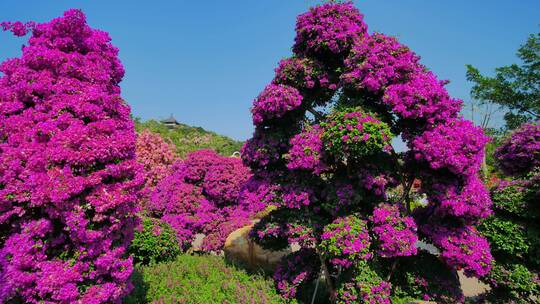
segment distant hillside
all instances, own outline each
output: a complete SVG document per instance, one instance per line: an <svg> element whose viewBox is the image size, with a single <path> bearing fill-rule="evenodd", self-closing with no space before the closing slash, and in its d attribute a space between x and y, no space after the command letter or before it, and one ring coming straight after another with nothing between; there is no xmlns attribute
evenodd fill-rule
<svg viewBox="0 0 540 304"><path fill-rule="evenodd" d="M134 121L137 132L147 129L153 132L160 134L163 138L168 139L177 146L177 152L182 158L188 153L196 150L208 148L214 150L220 154L226 156L230 156L236 151L240 151L243 144L243 142L234 140L230 138L204 129L200 127L194 127L184 124L180 124L173 128L169 128L155 120L150 120L142 122L137 117Z"/></svg>

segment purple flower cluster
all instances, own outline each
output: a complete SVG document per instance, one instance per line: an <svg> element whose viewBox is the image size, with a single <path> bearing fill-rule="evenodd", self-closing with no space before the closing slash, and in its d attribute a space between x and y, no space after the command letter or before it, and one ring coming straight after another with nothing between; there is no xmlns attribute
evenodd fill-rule
<svg viewBox="0 0 540 304"><path fill-rule="evenodd" d="M317 278L320 267L320 263L314 250L310 249L302 249L285 257L284 257L278 266L274 274L274 279L276 282L276 287L282 296L287 299L294 299L299 287Z"/></svg>
<svg viewBox="0 0 540 304"><path fill-rule="evenodd" d="M296 54L315 57L325 55L337 55L348 52L355 41L364 37L367 33L367 26L363 21L363 17L350 1L342 4L331 3L327 3L310 9L309 11L297 17L295 42L293 49Z"/></svg>
<svg viewBox="0 0 540 304"><path fill-rule="evenodd" d="M483 276L490 270L492 259L487 240L476 232L474 226L480 219L485 218L492 214L491 208L492 204L488 192L477 174L483 160L484 148L489 139L479 127L475 127L471 122L457 119L449 121L434 127L413 139L410 144L413 157L417 163L424 164L430 169L423 172L422 190L426 193L430 204L428 208L433 211L431 216L438 219L426 219L426 213L419 212L416 216L418 221L433 223L437 220L439 227L425 226L422 230L441 251L441 255L449 266L456 268L463 268L467 275Z"/></svg>
<svg viewBox="0 0 540 304"><path fill-rule="evenodd" d="M525 124L511 134L500 147L497 148L494 155L497 160L499 166L506 175L524 175L531 171L535 168L540 167L540 124L536 124Z"/></svg>
<svg viewBox="0 0 540 304"><path fill-rule="evenodd" d="M284 156L287 160L287 168L294 170L307 170L319 175L328 167L324 162L323 147L323 143L322 139L323 131L320 126L315 125L309 127L309 128L291 138L290 143L290 151Z"/></svg>
<svg viewBox="0 0 540 304"><path fill-rule="evenodd" d="M173 164L173 173L160 182L153 193L147 210L152 216L160 218L171 225L177 232L178 239L182 248L187 249L191 244L196 233L206 234L201 248L206 251L216 251L221 250L227 236L233 231L250 223L250 219L258 212L266 207L263 201L257 202L256 200L266 198L271 200L271 191L268 186L257 182L247 182L251 175L249 169L243 166L240 159L221 156L210 150L201 150L188 154L185 160ZM239 199L240 195L245 199Z"/></svg>
<svg viewBox="0 0 540 304"><path fill-rule="evenodd" d="M35 28L36 24L35 22L31 22L23 23L19 21L12 22L6 21L0 23L0 27L1 27L3 31L10 31L16 36L21 37L26 35Z"/></svg>
<svg viewBox="0 0 540 304"><path fill-rule="evenodd" d="M314 199L313 194L313 190L307 187L300 185L290 184L282 187L282 206L293 209L299 209L306 206L309 206Z"/></svg>
<svg viewBox="0 0 540 304"><path fill-rule="evenodd" d="M253 118L253 124L258 125L262 124L266 121L281 118L291 111L300 107L303 98L296 88L284 85L269 84L256 99L253 104L253 108L251 110Z"/></svg>
<svg viewBox="0 0 540 304"><path fill-rule="evenodd" d="M276 184L271 183L266 179L262 179L255 177L251 177L242 187L239 194L238 201L245 206L249 206L254 209L262 210L267 206L276 206L280 204L281 200L280 190L280 186Z"/></svg>
<svg viewBox="0 0 540 304"><path fill-rule="evenodd" d="M429 198L434 202L436 202L440 205L437 211L441 214L447 214L456 217L460 217L471 220L473 222L477 219L486 218L492 214L492 203L487 189L478 176L474 175L468 177L463 186L460 186L453 183L438 184L431 187L436 191L434 192L441 191L436 194L434 194Z"/></svg>
<svg viewBox="0 0 540 304"><path fill-rule="evenodd" d="M419 57L414 54L409 48L399 43L396 38L383 35L384 34L374 33L363 41L354 45L349 56L345 61L345 65L348 70L340 76L344 86L357 90L366 90L373 93L383 93L386 88L390 85L406 82L411 74L420 72L423 68L419 63Z"/></svg>
<svg viewBox="0 0 540 304"><path fill-rule="evenodd" d="M377 248L377 252L380 256L385 257L410 256L417 254L416 242L419 240L416 232L417 226L412 217L408 216L402 216L398 205L394 205L383 203L374 209L371 219L373 226L372 230L375 237L375 243Z"/></svg>
<svg viewBox="0 0 540 304"><path fill-rule="evenodd" d="M447 265L457 269L463 269L465 274L469 276L481 277L485 275L490 271L493 258L492 258L488 241L477 231L475 227L471 226L448 227L433 223L434 224L421 226L422 232L429 236L433 242L441 251L441 256Z"/></svg>
<svg viewBox="0 0 540 304"><path fill-rule="evenodd" d="M288 138L282 138L285 136L279 136L282 134L270 134L263 132L255 131L253 137L247 140L241 150L242 159L246 165L251 167L254 170L263 169L270 165L280 162L282 158L282 153L287 150L288 144Z"/></svg>
<svg viewBox="0 0 540 304"><path fill-rule="evenodd" d="M463 120L452 120L447 123L438 125L432 129L425 132L412 141L411 148L417 161L426 161L431 169L446 169L456 175L472 175L479 171L484 155L483 148L490 139L483 132L481 128L474 126L471 121Z"/></svg>
<svg viewBox="0 0 540 304"><path fill-rule="evenodd" d="M330 224L325 226L322 234L319 246L324 256L328 258L333 265L340 265L344 267L349 267L359 260L369 259L372 255L369 250L370 244L370 238L367 226L367 222L354 215L338 218Z"/></svg>
<svg viewBox="0 0 540 304"><path fill-rule="evenodd" d="M367 166L359 171L358 177L361 187L374 195L385 199L387 190L397 185L397 181L391 172L385 172L373 166Z"/></svg>
<svg viewBox="0 0 540 304"><path fill-rule="evenodd" d="M322 194L321 192L322 197L321 204L322 209L329 213L333 216L337 216L340 214L344 214L349 213L350 209L358 205L362 197L358 194L358 189L349 183L336 183L333 187L326 189Z"/></svg>
<svg viewBox="0 0 540 304"><path fill-rule="evenodd" d="M88 27L84 13L78 10L67 10L63 16L41 24L3 23L2 28L22 37L29 29L33 31L28 43L22 50L22 58L9 59L0 65L0 139L0 302L49 303L118 303L131 289L132 260L125 252L138 222L136 218L138 193L144 181L135 157L135 132L129 108L121 98L119 84L125 72L118 58L118 49L113 46L107 33Z"/></svg>
<svg viewBox="0 0 540 304"><path fill-rule="evenodd" d="M300 59L300 58L293 57L293 58L284 59L279 62L278 68L275 69L275 77L273 81L274 84L280 84L294 87L301 91L309 92L317 90L327 90L329 93L337 88L337 84L335 80L333 80L330 74L324 70L324 67L315 61L305 58Z"/></svg>
<svg viewBox="0 0 540 304"><path fill-rule="evenodd" d="M416 123L420 121L428 125L440 123L456 118L461 108L462 101L450 98L444 86L444 82L438 80L434 74L430 72L413 73L407 82L390 85L385 91L382 102L390 106L393 112L401 118Z"/></svg>

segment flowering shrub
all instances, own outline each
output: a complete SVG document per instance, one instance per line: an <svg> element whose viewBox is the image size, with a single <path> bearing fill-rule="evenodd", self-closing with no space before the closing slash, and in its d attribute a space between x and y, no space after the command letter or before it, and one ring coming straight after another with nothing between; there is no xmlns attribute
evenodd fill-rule
<svg viewBox="0 0 540 304"><path fill-rule="evenodd" d="M302 103L302 97L298 91L298 90L290 86L270 84L258 97L254 103L251 111L253 115L253 122L257 125L266 120L280 118L289 112L299 107Z"/></svg>
<svg viewBox="0 0 540 304"><path fill-rule="evenodd" d="M347 267L352 266L356 261L371 258L371 253L369 252L370 240L367 227L367 222L353 215L343 218L338 218L328 225L324 227L319 247L324 257L329 259L330 263Z"/></svg>
<svg viewBox="0 0 540 304"><path fill-rule="evenodd" d="M49 303L118 303L131 289L132 260L125 252L138 222L136 217L138 193L143 181L135 156L135 134L129 106L121 99L119 83L125 72L117 57L118 49L113 46L107 33L88 27L84 13L78 10L67 10L63 16L43 24L2 23L3 28L21 36L31 30L32 34L27 45L22 50L22 57L7 60L0 65L3 75L0 79L0 302Z"/></svg>
<svg viewBox="0 0 540 304"><path fill-rule="evenodd" d="M251 195L245 200L252 203L254 197L260 197L277 208L253 228L250 237L267 248L283 249L289 243L298 242L302 252L308 252L297 266L289 261L299 258L297 254L283 259L288 268L280 268L276 275L278 289L287 297L293 297L299 289L322 272L332 300L344 302L387 303L391 297L442 299L447 302L462 302L463 296L455 292L442 293L440 289L459 290L458 281L449 279L442 283L429 276L423 288L408 288L409 277L417 274L414 267L397 267L398 259L425 259L416 246L418 240L438 246L443 267L451 274L462 268L467 275L483 276L490 270L491 256L487 240L477 232L476 227L480 220L491 214L491 201L478 176L487 138L479 128L457 116L462 102L449 96L442 81L419 62L419 57L395 39L378 33L369 34L361 14L350 2L342 3L330 2L313 8L298 17L293 56L280 62L273 81L254 102L252 114L256 128L253 137L247 141L242 151L243 162L251 168L255 178L262 186L260 196ZM394 136L402 136L410 151L397 153L391 145ZM415 199L426 194L427 204L417 204ZM303 265L310 265L309 276L303 269Z"/></svg>
<svg viewBox="0 0 540 304"><path fill-rule="evenodd" d="M495 157L497 158L499 166L506 175L514 175L525 174L540 166L540 124L525 124L515 131L511 135L495 152Z"/></svg>
<svg viewBox="0 0 540 304"><path fill-rule="evenodd" d="M441 256L447 265L451 266L458 269L464 269L465 274L471 276L481 277L487 274L490 269L492 258L489 245L486 239L480 235L474 227L467 227L451 228L432 224L434 225L424 226L423 232L430 237L434 245L441 249Z"/></svg>
<svg viewBox="0 0 540 304"><path fill-rule="evenodd" d="M252 197L254 188L257 188L256 181L247 182L250 177L249 169L243 166L240 159L221 156L210 150L200 150L187 155L185 160L176 162L172 168L173 173L162 180L156 187L147 206L148 215L158 218L167 223L177 232L177 238L182 250L190 248L196 234L201 233L205 235L201 247L203 251L216 251L221 250L227 236L233 231L250 223L250 219L258 212L265 208L266 204L259 202L254 203L259 197ZM245 200L239 202L238 198L240 194Z"/></svg>
<svg viewBox="0 0 540 304"><path fill-rule="evenodd" d="M493 186L491 190L491 196L493 200L494 215L482 221L479 230L488 240L491 245L495 263L491 271L483 280L490 285L491 289L488 295L488 300L501 301L512 303L534 303L540 296L540 262L537 258L540 254L540 207L538 203L540 199L540 164L537 157L540 153L540 141L538 125L527 124L523 126L510 135L495 152L495 158L503 172L512 176L514 180L503 180Z"/></svg>
<svg viewBox="0 0 540 304"><path fill-rule="evenodd" d="M171 167L177 158L175 154L175 147L170 143L168 143L159 135L144 129L137 137L136 148L137 161L143 165L145 178L144 195L146 201L148 198L152 191L160 180L170 174Z"/></svg>
<svg viewBox="0 0 540 304"><path fill-rule="evenodd" d="M146 217L142 219L142 226L140 231L136 231L133 241L127 251L133 256L134 263L144 265L157 264L155 263L174 260L180 252L180 248L176 236L176 232L167 224L157 219L156 219Z"/></svg>
<svg viewBox="0 0 540 304"><path fill-rule="evenodd" d="M363 21L363 17L354 7L352 3L346 3L338 5L331 3L327 3L323 5L311 8L310 11L299 16L297 20L296 29L297 34L293 48L296 55L309 58L316 55L336 55L348 52L351 46L357 38L364 36L367 31L367 26Z"/></svg>

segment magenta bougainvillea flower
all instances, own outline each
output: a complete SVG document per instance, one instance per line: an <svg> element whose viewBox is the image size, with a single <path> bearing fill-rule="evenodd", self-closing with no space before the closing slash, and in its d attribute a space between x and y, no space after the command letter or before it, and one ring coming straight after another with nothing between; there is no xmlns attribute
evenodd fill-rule
<svg viewBox="0 0 540 304"><path fill-rule="evenodd" d="M296 30L297 34L293 48L295 54L308 58L319 55L336 55L348 53L353 43L359 38L363 37L367 32L367 26L363 21L363 15L354 7L352 3L345 3L338 5L331 3L327 3L320 6L313 7L307 12L299 16L296 25Z"/></svg>
<svg viewBox="0 0 540 304"><path fill-rule="evenodd" d="M148 215L159 218L172 226L177 232L177 237L181 246L184 250L190 247L196 234L200 233L205 235L201 249L205 251L217 251L221 250L228 235L233 231L250 223L255 214L266 207L265 198L271 201L271 190L258 181L250 179L251 175L250 170L244 166L239 158L224 157L211 150L201 150L188 154L185 160L180 160L172 166L171 174L158 183L147 206Z"/></svg>
<svg viewBox="0 0 540 304"><path fill-rule="evenodd" d="M280 118L301 106L302 102L302 97L296 88L284 85L279 85L269 84L257 98L253 105L253 107L251 111L253 115L253 122L257 125L262 123L267 120Z"/></svg>
<svg viewBox="0 0 540 304"><path fill-rule="evenodd" d="M345 87L358 90L367 90L374 93L382 93L390 85L406 82L407 78L421 70L422 66L418 63L419 57L417 56L405 46L399 43L396 38L377 33L372 35L367 37L365 41L353 45L349 57L345 60L345 64L347 71L341 75L341 79Z"/></svg>
<svg viewBox="0 0 540 304"><path fill-rule="evenodd" d="M147 201L151 193L159 181L170 174L171 172L172 165L178 158L175 153L175 146L171 143L166 142L160 135L146 130L137 135L136 148L136 154L138 162L143 165L143 170L145 177L144 196L143 200Z"/></svg>
<svg viewBox="0 0 540 304"><path fill-rule="evenodd" d="M534 124L525 124L511 134L506 140L495 152L495 156L497 159L497 163L504 173L510 175L523 175L528 173L537 167L540 167L540 124Z"/></svg>
<svg viewBox="0 0 540 304"><path fill-rule="evenodd" d="M7 60L0 65L0 141L0 303L119 303L131 288L132 259L125 254L138 221L136 217L138 193L144 181L135 157L135 134L129 106L121 99L119 83L125 72L117 56L119 50L113 46L107 33L88 27L84 13L78 10L68 10L63 16L42 24L3 23L2 27L20 37L31 32L31 37L22 50L22 57Z"/></svg>
<svg viewBox="0 0 540 304"><path fill-rule="evenodd" d="M376 237L376 242L379 243L377 253L384 257L409 256L418 254L416 246L418 241L417 226L412 217L408 216L402 216L398 205L394 205L383 203L375 208L371 220L373 223L373 233Z"/></svg>
<svg viewBox="0 0 540 304"><path fill-rule="evenodd" d="M293 56L280 62L273 80L255 101L252 112L256 130L242 150L243 162L250 167L261 190L260 196L246 196L250 202L259 197L277 207L255 227L249 236L265 248L283 249L289 243L297 242L305 254L297 269L293 261L298 260L298 254L287 257L276 273L276 285L285 297L293 298L301 287L318 277L312 273L323 273L332 299L339 303L389 303L394 291L411 292L408 296L449 302L463 302L462 295L440 290L459 290L455 280L436 280L432 275L410 283L407 278L416 277L416 270L397 267L398 259L407 259L410 266L432 254L418 247L419 241L435 245L441 253L429 260L439 269L449 270L448 278L455 277L455 271L462 269L466 275L483 276L490 270L492 260L486 239L476 232L477 222L491 214L491 200L478 175L487 138L479 127L459 117L462 102L448 94L443 81L421 64L418 56L395 38L378 33L368 33L361 13L350 3L329 2L312 8L297 19ZM398 135L405 141L409 150L398 154L391 145ZM303 269L305 265L310 265L309 275ZM413 290L423 290L423 295L415 294ZM395 271L412 271L397 275Z"/></svg>

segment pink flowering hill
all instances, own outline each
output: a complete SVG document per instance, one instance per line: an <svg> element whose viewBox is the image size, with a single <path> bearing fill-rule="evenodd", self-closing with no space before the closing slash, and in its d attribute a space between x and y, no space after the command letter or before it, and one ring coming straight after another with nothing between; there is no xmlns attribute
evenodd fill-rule
<svg viewBox="0 0 540 304"><path fill-rule="evenodd" d="M20 36L32 32L28 42L23 48L21 57L7 60L0 65L0 70L3 74L0 79L0 303L118 303L131 289L132 260L125 254L138 221L136 217L138 193L143 181L135 156L135 134L129 106L121 99L119 85L125 71L118 58L118 49L112 46L108 33L88 27L84 13L78 10L69 10L61 17L42 24L2 23L2 28Z"/></svg>

